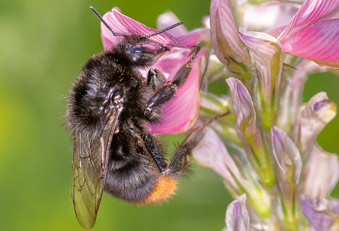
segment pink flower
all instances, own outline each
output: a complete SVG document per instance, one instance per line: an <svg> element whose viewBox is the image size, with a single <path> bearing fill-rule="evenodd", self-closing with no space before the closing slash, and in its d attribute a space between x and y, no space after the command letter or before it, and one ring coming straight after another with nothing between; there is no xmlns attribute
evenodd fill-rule
<svg viewBox="0 0 339 231"><path fill-rule="evenodd" d="M235 19L229 4L228 0L211 0L210 12L210 16L211 38L212 44L215 54L221 62L227 66L227 67L232 73L240 75L244 74L248 70L240 63L244 63L248 61L248 56L246 52L245 48L241 41Z"/></svg>
<svg viewBox="0 0 339 231"><path fill-rule="evenodd" d="M297 11L296 4L287 4L280 1L268 1L261 4L253 4L247 3L243 5L244 9L242 17L243 26L248 30L253 31L265 31L270 30L275 27L281 27L287 24Z"/></svg>
<svg viewBox="0 0 339 231"><path fill-rule="evenodd" d="M187 131L195 122L199 113L199 105L200 101L199 94L199 86L200 66L198 60L204 55L202 50L195 60L190 73L186 81L177 91L173 99L163 105L162 110L163 115L159 124L150 124L149 126L152 133L178 133ZM173 78L176 73L190 58L191 47L196 45L200 42L202 35L201 31L194 31L187 33L183 27L180 26L172 30L153 36L149 39L164 46L168 46L172 47L171 51L164 54L152 67L158 69L166 76L169 81ZM139 35L148 35L154 33L157 29L150 28L141 23L134 20L122 14L115 8L110 12L106 13L103 17L105 21L111 28L114 32L126 35L136 34ZM123 40L123 36L113 36L106 26L101 23L101 33L104 49L109 50ZM140 72L145 74L149 71L148 70L140 70ZM177 19L172 19L174 25Z"/></svg>
<svg viewBox="0 0 339 231"><path fill-rule="evenodd" d="M308 220L312 231L334 231L338 230L339 207L339 200L335 199L324 199L308 198L302 200L301 205L301 209L304 214Z"/></svg>
<svg viewBox="0 0 339 231"><path fill-rule="evenodd" d="M331 12L339 10L339 1L335 0L306 0L305 2L279 36L279 39L282 45L283 51L293 55L313 60L321 65L323 65L333 69L339 69L339 18L329 19L324 19L324 16L328 16Z"/></svg>
<svg viewBox="0 0 339 231"><path fill-rule="evenodd" d="M279 179L283 182L282 187L286 187L287 185L292 183L294 184L298 184L302 168L302 161L300 153L297 146L295 144L286 133L285 131L276 126L272 126L271 131L271 137L272 149L274 157L278 166L278 171L281 175L282 179ZM293 166L293 170L291 170L291 166Z"/></svg>
<svg viewBox="0 0 339 231"><path fill-rule="evenodd" d="M246 205L246 194L243 194L229 204L226 213L226 220L225 218L226 227L225 231L249 231L250 229L250 218Z"/></svg>
<svg viewBox="0 0 339 231"><path fill-rule="evenodd" d="M312 60L323 66L333 69L339 70L339 18L334 14L339 12L339 0L306 0L300 8L294 15L286 26L287 20L295 11L295 7L290 4L275 2L264 3L258 6L254 6L249 4L244 4L245 9L239 22L249 30L259 30L272 26L277 28L270 28L271 34L278 36L278 39L282 45L282 51L297 56ZM237 26L228 0L211 0L211 35L213 47L217 56L221 62L228 66L232 72L239 73L233 66L229 67L231 61L233 61L245 63L248 58L239 38Z"/></svg>

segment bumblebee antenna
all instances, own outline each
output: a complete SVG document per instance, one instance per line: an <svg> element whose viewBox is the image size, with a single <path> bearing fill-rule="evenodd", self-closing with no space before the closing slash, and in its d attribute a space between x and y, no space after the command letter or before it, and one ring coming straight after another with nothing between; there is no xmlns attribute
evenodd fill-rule
<svg viewBox="0 0 339 231"><path fill-rule="evenodd" d="M103 19L100 15L94 8L95 7L89 6L91 7L89 7L91 11L92 9L92 11L99 19L111 32L114 36L122 36L126 37L125 36L124 34L114 32L109 26Z"/></svg>
<svg viewBox="0 0 339 231"><path fill-rule="evenodd" d="M155 33L145 36L144 38L147 39L156 35L160 34L164 32L172 29L185 23L183 22L179 22L177 23L172 25L161 30L155 32Z"/></svg>

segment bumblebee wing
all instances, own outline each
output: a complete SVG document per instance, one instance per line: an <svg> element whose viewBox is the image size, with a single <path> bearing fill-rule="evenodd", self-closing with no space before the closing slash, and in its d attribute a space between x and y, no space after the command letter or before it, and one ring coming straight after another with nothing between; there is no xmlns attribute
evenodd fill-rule
<svg viewBox="0 0 339 231"><path fill-rule="evenodd" d="M93 227L95 223L103 191L107 166L109 149L112 138L115 131L118 118L122 108L119 110L114 110L103 130L97 134L88 134L88 132L75 132L74 144L71 183L71 193L74 207L77 218L80 225L87 229L89 229Z"/></svg>

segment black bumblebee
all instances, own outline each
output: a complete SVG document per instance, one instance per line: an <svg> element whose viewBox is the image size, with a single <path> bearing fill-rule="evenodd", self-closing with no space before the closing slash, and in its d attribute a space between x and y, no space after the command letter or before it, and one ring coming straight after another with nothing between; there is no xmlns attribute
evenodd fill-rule
<svg viewBox="0 0 339 231"><path fill-rule="evenodd" d="M183 175L188 166L189 156L192 150L202 138L202 127L193 130L176 150L171 161L167 163L158 140L150 134L147 124L159 123L161 116L161 106L173 98L177 88L181 87L187 78L191 70L191 66L199 51L199 47L193 48L191 58L177 73L172 81L168 82L159 70L153 69L149 70L147 79L142 77L137 68L148 67L155 63L160 56L172 48L158 44L148 39L153 36L165 32L183 23L179 23L146 36L134 35L124 35L113 32L96 11L91 8L98 17L115 36L124 36L123 41L110 50L92 56L83 68L73 85L70 96L67 114L67 121L72 131L74 138L74 144L71 186L72 199L78 221L85 228L92 228L95 222L103 191L127 201L139 204L156 203L166 199L174 193L178 178Z"/></svg>

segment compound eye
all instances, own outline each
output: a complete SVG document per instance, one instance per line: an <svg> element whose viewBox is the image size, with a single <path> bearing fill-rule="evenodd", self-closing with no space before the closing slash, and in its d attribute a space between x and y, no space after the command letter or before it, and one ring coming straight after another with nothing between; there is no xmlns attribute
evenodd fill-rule
<svg viewBox="0 0 339 231"><path fill-rule="evenodd" d="M147 44L139 44L135 45L127 44L127 48L129 51L131 55L139 56L140 57L144 55L145 54L156 54L156 48L154 46Z"/></svg>

